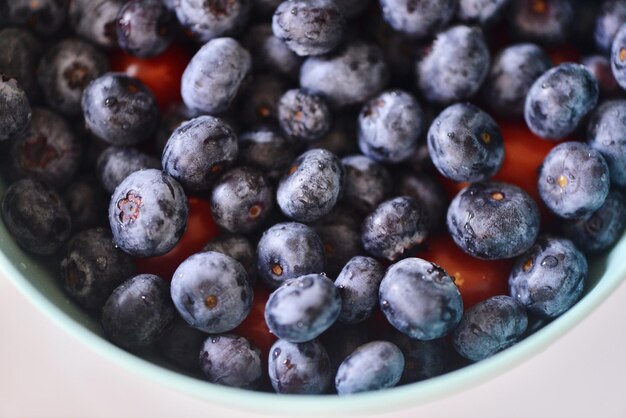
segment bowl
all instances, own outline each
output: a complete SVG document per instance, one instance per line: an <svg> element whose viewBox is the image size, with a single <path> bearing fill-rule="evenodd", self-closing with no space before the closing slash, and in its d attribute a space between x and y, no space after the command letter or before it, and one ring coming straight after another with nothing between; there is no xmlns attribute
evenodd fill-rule
<svg viewBox="0 0 626 418"><path fill-rule="evenodd" d="M212 384L172 368L157 356L148 354L142 357L127 352L105 340L99 322L84 312L66 296L58 279L58 268L50 260L25 253L10 236L4 224L0 221L0 276L12 282L27 299L52 321L82 344L119 367L171 389L201 399L209 404L216 404L238 410L277 416L292 416L295 409L299 416L323 416L331 412L336 416L354 416L376 414L406 409L450 395L479 384L502 374L543 351L560 337L573 328L603 302L626 277L626 233L611 251L594 259L590 266L590 273L582 299L566 313L514 346L485 360L446 374L420 382L381 391L343 397L335 396L286 396L267 393L246 391ZM0 179L0 196L4 194L7 184Z"/></svg>

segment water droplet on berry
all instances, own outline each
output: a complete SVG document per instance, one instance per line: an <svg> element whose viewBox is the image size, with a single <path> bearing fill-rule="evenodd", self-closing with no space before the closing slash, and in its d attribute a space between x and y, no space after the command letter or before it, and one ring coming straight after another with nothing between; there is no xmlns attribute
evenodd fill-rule
<svg viewBox="0 0 626 418"><path fill-rule="evenodd" d="M281 350L280 348L276 348L273 352L272 355L273 359L279 358L277 357L281 354Z"/></svg>
<svg viewBox="0 0 626 418"><path fill-rule="evenodd" d="M97 265L100 270L104 270L107 266L107 259L104 257L99 257L96 259L96 263Z"/></svg>
<svg viewBox="0 0 626 418"><path fill-rule="evenodd" d="M549 268L553 268L557 266L558 264L558 260L555 256L550 255L548 256L547 256L542 260L541 265L543 267Z"/></svg>

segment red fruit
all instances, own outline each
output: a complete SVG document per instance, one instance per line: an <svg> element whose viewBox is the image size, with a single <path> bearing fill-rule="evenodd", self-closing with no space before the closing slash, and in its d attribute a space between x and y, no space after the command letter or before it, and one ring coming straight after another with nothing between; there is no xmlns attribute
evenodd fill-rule
<svg viewBox="0 0 626 418"><path fill-rule="evenodd" d="M418 250L416 256L442 266L454 279L456 284L460 291L466 309L481 301L493 296L508 294L508 278L514 260L481 260L467 254L459 248L447 233L429 238L424 249Z"/></svg>
<svg viewBox="0 0 626 418"><path fill-rule="evenodd" d="M161 109L165 109L172 104L180 102L181 98L180 92L182 75L192 55L186 46L174 43L166 50L161 54L155 57L147 58L139 58L118 50L111 53L109 59L112 71L123 72L130 76L135 77L142 81L153 93Z"/></svg>
<svg viewBox="0 0 626 418"><path fill-rule="evenodd" d="M145 258L136 258L136 262L138 273L156 274L169 282L172 278L174 273L178 266L191 255L200 251L206 243L219 235L219 230L213 219L211 214L210 203L206 200L195 197L188 197L189 213L186 230L179 242L171 251L161 256Z"/></svg>
<svg viewBox="0 0 626 418"><path fill-rule="evenodd" d="M582 57L580 51L571 44L567 44L556 47L547 50L547 52L553 62L554 66L567 62L572 62L576 63L580 62Z"/></svg>
<svg viewBox="0 0 626 418"><path fill-rule="evenodd" d="M250 313L242 323L238 327L231 331L232 334L243 336L249 340L252 345L260 349L262 353L262 361L267 362L270 349L273 344L277 339L275 335L271 333L265 321L264 313L267 301L271 292L267 287L262 284L257 284L254 290L254 295L253 304Z"/></svg>

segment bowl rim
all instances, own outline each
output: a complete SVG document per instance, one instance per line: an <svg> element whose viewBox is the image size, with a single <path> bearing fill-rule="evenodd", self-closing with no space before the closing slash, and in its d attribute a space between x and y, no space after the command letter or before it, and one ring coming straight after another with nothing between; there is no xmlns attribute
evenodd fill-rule
<svg viewBox="0 0 626 418"><path fill-rule="evenodd" d="M508 349L480 362L466 366L446 374L419 382L390 389L347 396L324 395L320 396L300 395L281 396L277 403L277 394L251 391L217 385L168 369L121 349L85 327L58 307L24 276L4 252L0 251L0 279L8 280L39 311L64 332L85 347L103 357L115 365L158 384L170 390L186 394L200 400L241 411L275 416L280 415L293 416L294 411L303 416L318 415L330 411L334 414L349 417L391 412L406 409L437 400L463 391L492 379L518 366L546 349L586 317L606 299L626 279L626 257L619 254L626 254L626 238L622 238L607 256L607 264L618 263L618 268L607 269L594 288L565 313L544 327Z"/></svg>

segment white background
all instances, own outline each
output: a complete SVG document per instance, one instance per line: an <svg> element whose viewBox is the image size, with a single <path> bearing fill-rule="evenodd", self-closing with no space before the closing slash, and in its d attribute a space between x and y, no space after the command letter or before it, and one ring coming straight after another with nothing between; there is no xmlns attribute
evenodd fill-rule
<svg viewBox="0 0 626 418"><path fill-rule="evenodd" d="M150 382L117 367L74 339L48 320L5 279L0 276L0 418L7 418L141 418L250 417L255 415L245 415L200 401ZM450 417L511 418L519 417L552 418L626 418L626 285L622 285L603 305L576 328L541 354L503 375L486 383L453 396L400 413L374 416L376 418L431 417Z"/></svg>

